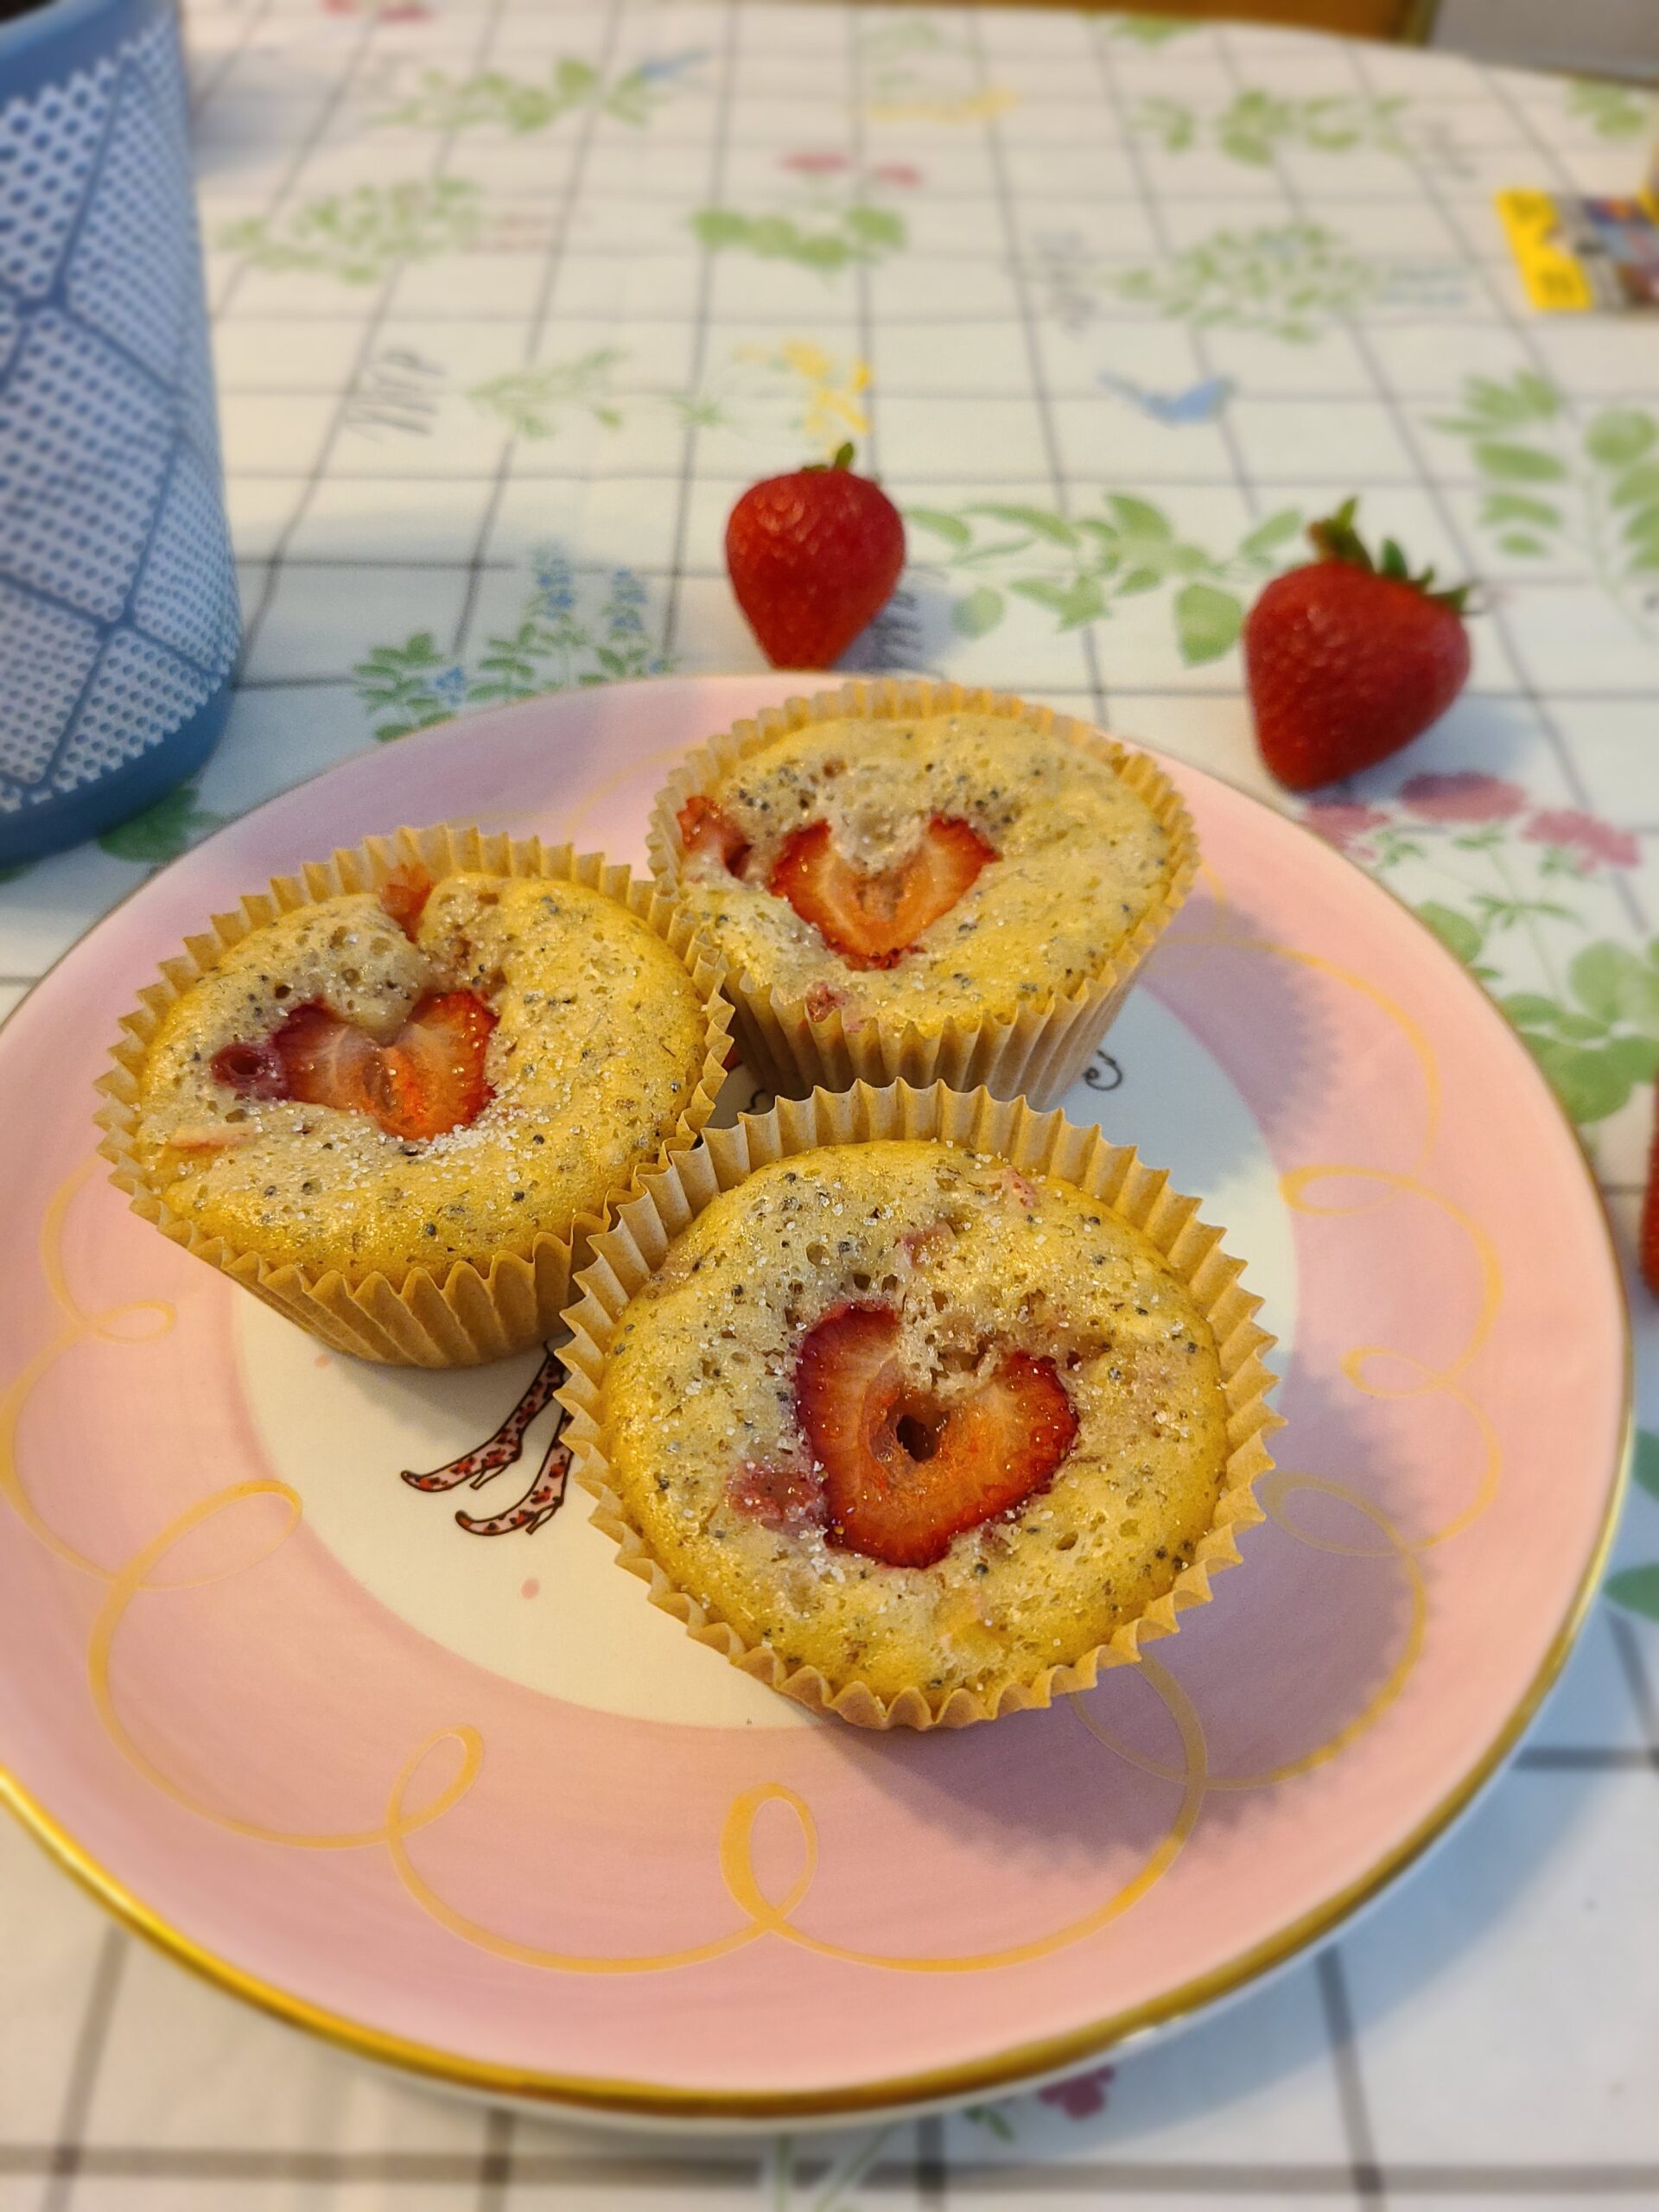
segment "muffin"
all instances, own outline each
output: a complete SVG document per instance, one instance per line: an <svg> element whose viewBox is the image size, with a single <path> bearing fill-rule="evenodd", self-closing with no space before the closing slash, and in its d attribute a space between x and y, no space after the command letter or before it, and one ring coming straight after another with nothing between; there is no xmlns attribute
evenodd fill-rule
<svg viewBox="0 0 1659 2212"><path fill-rule="evenodd" d="M702 1127L719 1087L727 1019L714 968L666 899L600 860L468 832L435 830L376 842L251 899L166 967L117 1052L105 1148L137 1208L158 1225L340 1348L408 1364L466 1365L523 1348L551 1331L592 1233L639 1174Z"/></svg>
<svg viewBox="0 0 1659 2212"><path fill-rule="evenodd" d="M1268 1467L1265 1337L1215 1232L1125 1147L992 1097L899 1087L793 1103L705 1139L624 1208L573 1315L568 1391L576 1466L627 1564L698 1636L774 1688L863 1726L960 1725L1051 1700L1175 1628L1179 1608L1207 1599L1211 1573L1237 1560L1233 1529L1258 1518L1249 1485Z"/></svg>
<svg viewBox="0 0 1659 2212"><path fill-rule="evenodd" d="M1197 866L1195 836L1179 796L1152 760L1077 722L1004 696L922 683L880 683L791 701L693 753L653 808L651 859L725 961L745 1059L778 1092L935 1078L1049 1103L1082 1074L1146 954L1185 896Z"/></svg>

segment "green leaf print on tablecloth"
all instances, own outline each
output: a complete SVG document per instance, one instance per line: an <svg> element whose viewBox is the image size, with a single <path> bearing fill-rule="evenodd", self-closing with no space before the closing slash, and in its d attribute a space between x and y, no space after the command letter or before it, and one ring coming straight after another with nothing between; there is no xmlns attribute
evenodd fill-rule
<svg viewBox="0 0 1659 2212"><path fill-rule="evenodd" d="M1190 20L1163 15L1138 13L1085 17L1086 22L1097 22L1107 36L1155 48L1196 30L1198 24Z"/></svg>
<svg viewBox="0 0 1659 2212"><path fill-rule="evenodd" d="M1569 115L1588 123L1599 137L1611 140L1638 139L1659 120L1659 105L1652 96L1630 86L1606 80L1574 79L1566 86L1566 105Z"/></svg>
<svg viewBox="0 0 1659 2212"><path fill-rule="evenodd" d="M701 209L690 218L695 234L709 251L741 250L766 259L785 259L831 277L854 263L876 264L907 244L907 226L895 209L883 203L886 193L911 190L922 182L921 173L907 162L857 165L839 151L805 149L781 156L778 206L753 214L722 207Z"/></svg>
<svg viewBox="0 0 1659 2212"><path fill-rule="evenodd" d="M155 865L170 861L229 818L200 805L194 782L180 785L148 808L101 834L97 841L105 852L120 860Z"/></svg>
<svg viewBox="0 0 1659 2212"><path fill-rule="evenodd" d="M1357 252L1338 232L1317 222L1300 221L1242 232L1222 230L1157 264L1122 271L1098 264L1085 277L1096 288L1201 327L1223 325L1260 330L1291 343L1313 343L1325 326L1380 302L1413 304L1425 311L1457 305L1467 293L1468 277L1462 263L1372 259Z"/></svg>
<svg viewBox="0 0 1659 2212"><path fill-rule="evenodd" d="M1258 88L1239 91L1224 111L1207 118L1179 99L1156 96L1140 101L1129 118L1134 134L1156 140L1166 152L1183 153L1204 142L1235 161L1252 166L1268 166L1281 147L1338 154L1363 148L1405 156L1408 150L1395 124L1407 102L1402 96L1333 95L1300 99L1282 98Z"/></svg>
<svg viewBox="0 0 1659 2212"><path fill-rule="evenodd" d="M619 569L582 588L563 551L551 546L538 549L531 560L531 581L520 620L512 630L487 637L470 664L439 650L431 632L416 632L401 645L376 647L352 671L359 698L371 718L375 738L385 742L447 721L469 707L515 702L551 691L668 672L673 663L652 650L645 624L645 587L630 569Z"/></svg>
<svg viewBox="0 0 1659 2212"><path fill-rule="evenodd" d="M646 61L608 80L588 60L565 55L553 62L544 78L514 77L497 69L462 79L435 68L423 72L413 96L372 118L378 124L449 131L492 125L521 136L546 130L569 114L589 108L636 127L646 124L658 108L671 99L687 73L706 57L700 50Z"/></svg>
<svg viewBox="0 0 1659 2212"><path fill-rule="evenodd" d="M1605 1586L1606 1595L1620 1606L1659 1622L1659 1560L1619 1571L1610 1577ZM1631 1472L1637 1486L1659 1501L1659 1434L1643 1430L1637 1433Z"/></svg>
<svg viewBox="0 0 1659 2212"><path fill-rule="evenodd" d="M606 346L563 362L543 364L510 372L467 388L467 396L477 408L505 422L515 435L533 440L545 440L556 435L562 413L571 409L585 412L607 429L620 428L625 414L613 399L611 388L616 371L627 359L623 349Z"/></svg>
<svg viewBox="0 0 1659 2212"><path fill-rule="evenodd" d="M1281 510L1246 535L1229 554L1218 555L1181 535L1161 509L1140 498L1115 491L1103 495L1103 512L1071 518L1035 505L974 501L950 510L913 506L906 509L906 524L936 541L940 551L930 557L918 556L918 568L940 571L958 592L950 617L959 636L983 637L1001 622L1011 594L1049 610L1062 632L1108 618L1118 600L1167 589L1179 655L1189 666L1220 658L1236 642L1244 613L1243 593L1277 567L1279 553L1297 535L1302 518L1296 510Z"/></svg>
<svg viewBox="0 0 1659 2212"><path fill-rule="evenodd" d="M329 275L350 284L371 284L382 280L400 263L429 259L470 244L478 235L481 221L479 188L468 180L440 178L362 187L306 202L286 217L254 217L226 226L218 236L220 245L244 253L253 265L274 272L301 270Z"/></svg>
<svg viewBox="0 0 1659 2212"><path fill-rule="evenodd" d="M1636 1089L1659 1076L1659 939L1637 950L1607 931L1628 925L1615 890L1618 873L1638 865L1641 849L1633 835L1584 811L1535 804L1523 788L1480 772L1414 776L1402 785L1395 803L1316 802L1305 811L1307 824L1393 886L1446 945L1490 991L1517 1029L1574 1122L1585 1130L1621 1109Z"/></svg>
<svg viewBox="0 0 1659 2212"><path fill-rule="evenodd" d="M1158 264L1129 271L1116 279L1116 288L1125 299L1154 307L1166 316L1205 327L1221 323L1264 329L1289 340L1312 341L1325 321L1352 312L1370 301L1377 288L1377 270L1329 230L1315 223L1296 223L1243 232L1223 231Z"/></svg>
<svg viewBox="0 0 1659 2212"><path fill-rule="evenodd" d="M1575 556L1583 560L1640 635L1659 639L1653 600L1659 590L1659 421L1643 408L1612 405L1579 421L1553 384L1532 372L1520 372L1506 381L1471 376L1465 383L1460 415L1435 418L1435 426L1465 439L1484 487L1478 520L1502 551L1522 561Z"/></svg>

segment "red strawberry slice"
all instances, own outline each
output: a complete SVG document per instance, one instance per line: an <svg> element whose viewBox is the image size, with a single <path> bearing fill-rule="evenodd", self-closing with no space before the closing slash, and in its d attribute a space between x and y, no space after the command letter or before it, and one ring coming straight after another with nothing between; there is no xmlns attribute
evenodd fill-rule
<svg viewBox="0 0 1659 2212"><path fill-rule="evenodd" d="M1656 1123L1650 1146L1648 1176L1640 1224L1639 1242L1639 1262L1641 1274L1649 1289L1659 1297L1659 1090L1656 1090Z"/></svg>
<svg viewBox="0 0 1659 2212"><path fill-rule="evenodd" d="M384 1058L388 1107L378 1117L390 1134L418 1141L472 1123L493 1094L484 1076L486 1049L497 1020L493 1013L470 991L453 991L430 996L420 1002Z"/></svg>
<svg viewBox="0 0 1659 2212"><path fill-rule="evenodd" d="M378 899L384 910L412 941L416 938L423 910L434 888L433 879L416 863L402 863L391 873L380 887Z"/></svg>
<svg viewBox="0 0 1659 2212"><path fill-rule="evenodd" d="M687 798L676 816L685 854L717 858L732 874L739 874L751 848L740 830L712 799L699 792Z"/></svg>
<svg viewBox="0 0 1659 2212"><path fill-rule="evenodd" d="M385 1046L317 1001L294 1009L270 1039L225 1046L211 1064L216 1078L245 1096L289 1099L371 1115L386 1133L409 1141L427 1139L472 1122L493 1094L484 1077L485 1052L497 1017L471 992L451 991L423 998L391 1043Z"/></svg>
<svg viewBox="0 0 1659 2212"><path fill-rule="evenodd" d="M847 1304L831 1312L806 1336L799 1357L796 1385L798 1417L823 1471L832 1541L893 1567L927 1567L943 1558L955 1535L1007 1510L1049 1483L1075 1442L1077 1421L1052 1361L1013 1352L970 1394L943 1406L908 1383L899 1362L899 1319L894 1309L877 1304Z"/></svg>
<svg viewBox="0 0 1659 2212"><path fill-rule="evenodd" d="M996 852L965 820L934 817L914 851L895 867L869 874L836 852L829 823L819 821L792 833L773 868L768 888L790 903L800 917L817 928L827 944L855 969L892 968L926 928L956 906Z"/></svg>

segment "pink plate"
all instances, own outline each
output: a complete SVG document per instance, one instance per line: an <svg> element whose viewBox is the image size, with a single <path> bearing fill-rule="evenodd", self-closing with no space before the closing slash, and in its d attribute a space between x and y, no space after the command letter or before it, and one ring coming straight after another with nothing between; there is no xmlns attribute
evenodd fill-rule
<svg viewBox="0 0 1659 2212"><path fill-rule="evenodd" d="M92 1084L119 1013L179 938L272 874L404 820L471 819L641 858L647 801L679 751L781 694L777 678L666 680L558 696L420 735L350 762L233 824L147 885L68 956L0 1035L0 1793L111 1908L226 1986L362 2051L462 2085L597 2111L720 2120L899 2107L1026 2082L1238 1986L1331 1927L1430 1841L1510 1747L1560 1662L1594 1580L1616 1503L1627 1399L1625 1319L1601 1212L1572 1135L1526 1053L1469 979L1404 910L1313 836L1219 783L1172 762L1204 840L1203 879L1068 1109L1137 1143L1228 1229L1280 1338L1285 1429L1244 1560L1173 1640L1079 1699L952 1737L868 1738L772 1698L654 1611L563 1487L548 1362L439 1377L368 1368L329 1354L133 1217L94 1160Z"/></svg>

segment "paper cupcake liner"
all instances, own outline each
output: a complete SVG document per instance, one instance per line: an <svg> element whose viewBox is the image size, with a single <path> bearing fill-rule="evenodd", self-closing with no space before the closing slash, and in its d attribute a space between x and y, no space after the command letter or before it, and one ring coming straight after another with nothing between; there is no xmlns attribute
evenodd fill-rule
<svg viewBox="0 0 1659 2212"><path fill-rule="evenodd" d="M1198 1220L1198 1201L1172 1191L1166 1173L1145 1166L1133 1147L1111 1145L1097 1128L1078 1128L1057 1110L1036 1115L1024 1101L1000 1102L982 1087L966 1096L938 1084L922 1090L905 1084L781 1101L766 1116L744 1116L734 1128L707 1130L695 1148L643 1179L643 1192L621 1207L615 1224L594 1240L594 1258L577 1285L582 1295L565 1318L573 1335L562 1354L569 1377L558 1395L571 1417L565 1433L577 1477L595 1499L593 1519L617 1543L620 1565L648 1583L650 1601L681 1621L690 1635L772 1689L860 1727L957 1727L1049 1704L1059 1694L1090 1688L1104 1669L1139 1661L1143 1644L1177 1631L1182 1611L1210 1600L1213 1575L1240 1562L1235 1533L1263 1519L1252 1485L1274 1465L1265 1440L1281 1422L1265 1401L1276 1379L1262 1359L1274 1340L1255 1322L1262 1301L1240 1287L1241 1263L1222 1251L1223 1231ZM610 1482L601 1407L602 1370L626 1306L660 1265L672 1240L719 1195L762 1166L814 1147L894 1138L940 1140L1001 1157L1026 1174L1060 1177L1109 1206L1148 1238L1192 1295L1216 1335L1228 1414L1228 1455L1212 1522L1168 1591L1080 1657L982 1695L959 1688L932 1698L918 1684L885 1700L858 1679L836 1685L814 1667L791 1668L774 1649L748 1643L728 1622L676 1585L664 1570Z"/></svg>
<svg viewBox="0 0 1659 2212"><path fill-rule="evenodd" d="M238 911L213 917L211 930L187 939L183 953L162 963L160 980L144 988L111 1053L115 1065L97 1084L108 1101L97 1118L107 1133L99 1148L135 1210L168 1236L336 1349L378 1362L434 1369L481 1364L526 1349L555 1332L575 1277L620 1198L639 1188L640 1173L692 1144L711 1114L723 1081L731 1012L721 989L722 969L672 895L603 857L467 827L442 826L374 838L270 882L268 891L245 896ZM376 890L399 865L415 863L435 879L462 870L573 882L603 892L626 906L683 960L704 1002L707 1047L697 1085L669 1138L608 1196L601 1210L575 1215L563 1235L536 1230L482 1266L459 1261L440 1272L413 1266L401 1277L271 1262L220 1237L208 1237L171 1210L147 1179L137 1152L139 1081L148 1048L171 1003L252 931L296 908L334 895Z"/></svg>
<svg viewBox="0 0 1659 2212"><path fill-rule="evenodd" d="M785 732L840 718L888 719L964 712L1001 716L1071 742L1111 768L1144 799L1170 838L1166 890L1097 976L1069 993L1054 993L1012 1015L949 1020L937 1032L889 1015L847 1023L840 1009L814 1019L804 998L791 999L745 969L733 968L726 979L744 1059L760 1080L781 1096L802 1096L817 1084L840 1090L861 1080L880 1087L899 1080L920 1086L939 1080L961 1091L982 1084L1000 1097L1027 1096L1040 1106L1055 1102L1081 1077L1128 994L1140 965L1184 900L1196 873L1198 845L1190 817L1178 791L1152 759L1073 719L1007 695L920 679L887 678L792 698L715 738L687 757L653 804L648 841L653 874L677 891L684 857L677 815L688 797L709 791L736 763Z"/></svg>

